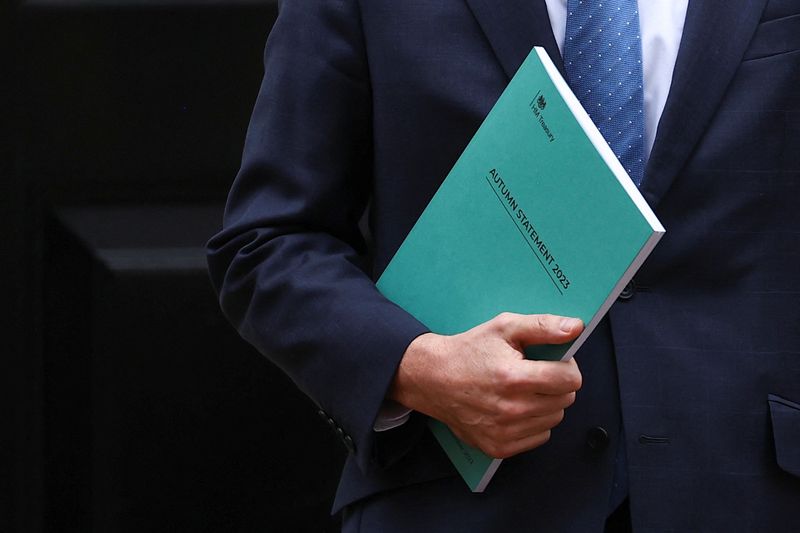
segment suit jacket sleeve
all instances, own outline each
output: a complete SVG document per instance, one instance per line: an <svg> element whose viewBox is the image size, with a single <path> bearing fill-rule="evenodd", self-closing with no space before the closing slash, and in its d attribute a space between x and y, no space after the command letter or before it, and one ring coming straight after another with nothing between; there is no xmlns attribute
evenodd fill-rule
<svg viewBox="0 0 800 533"><path fill-rule="evenodd" d="M359 466L367 470L375 457L374 421L407 344L427 329L405 312L381 296L367 272L366 245L358 226L371 191L371 92L358 12L353 2L338 0L294 0L281 4L280 14L268 40L265 56L265 74L247 134L242 165L229 196L222 231L209 242L209 269L224 312L243 337L279 366L337 423L343 436L351 436Z"/></svg>

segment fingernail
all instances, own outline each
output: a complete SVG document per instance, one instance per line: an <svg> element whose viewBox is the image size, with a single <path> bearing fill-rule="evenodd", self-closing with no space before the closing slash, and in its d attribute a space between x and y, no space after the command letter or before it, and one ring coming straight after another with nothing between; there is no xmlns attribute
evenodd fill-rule
<svg viewBox="0 0 800 533"><path fill-rule="evenodd" d="M573 318L564 318L561 320L560 327L561 331L567 333L571 332L580 325L580 320Z"/></svg>

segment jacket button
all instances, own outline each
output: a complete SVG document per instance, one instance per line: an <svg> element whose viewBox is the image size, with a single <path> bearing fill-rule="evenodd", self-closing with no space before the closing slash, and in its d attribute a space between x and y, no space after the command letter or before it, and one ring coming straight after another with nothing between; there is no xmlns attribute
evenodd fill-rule
<svg viewBox="0 0 800 533"><path fill-rule="evenodd" d="M589 430L587 434L587 445L591 450L599 452L604 450L607 448L609 441L608 433L603 427L597 426Z"/></svg>
<svg viewBox="0 0 800 533"><path fill-rule="evenodd" d="M346 449L351 453L355 453L355 447L353 439L347 434L344 431L341 427L337 427L337 432Z"/></svg>
<svg viewBox="0 0 800 533"><path fill-rule="evenodd" d="M343 442L345 446L349 453L354 454L356 453L355 445L353 440L349 435L345 435L343 438Z"/></svg>
<svg viewBox="0 0 800 533"><path fill-rule="evenodd" d="M620 293L618 299L622 301L630 300L634 295L636 291L636 286L635 282L631 279L626 285Z"/></svg>
<svg viewBox="0 0 800 533"><path fill-rule="evenodd" d="M324 421L332 428L334 429L337 427L335 422L324 410L320 409L317 412L318 416Z"/></svg>

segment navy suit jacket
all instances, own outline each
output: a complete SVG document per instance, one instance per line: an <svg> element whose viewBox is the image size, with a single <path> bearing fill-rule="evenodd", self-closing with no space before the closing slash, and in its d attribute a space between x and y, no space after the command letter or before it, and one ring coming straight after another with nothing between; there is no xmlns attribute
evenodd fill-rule
<svg viewBox="0 0 800 533"><path fill-rule="evenodd" d="M633 526L639 531L797 531L800 527L800 200L800 3L790 0L691 0L670 92L641 189L668 231L626 294L577 355L585 380L577 401L545 446L505 461L484 494L470 494L417 416L400 429L376 435L372 425L405 348L426 327L378 294L373 284L533 44L559 58L543 0L293 0L283 3L265 52L266 73L248 131L242 166L230 193L222 231L209 242L209 266L225 312L246 339L282 368L321 407L351 451L337 495L336 508L347 506L361 531L576 531L601 531L607 512L620 424L624 420Z"/></svg>

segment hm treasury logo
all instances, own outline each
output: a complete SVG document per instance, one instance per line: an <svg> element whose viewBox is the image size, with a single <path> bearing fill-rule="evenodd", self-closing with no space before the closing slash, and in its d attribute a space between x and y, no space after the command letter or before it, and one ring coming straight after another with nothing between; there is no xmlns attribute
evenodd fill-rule
<svg viewBox="0 0 800 533"><path fill-rule="evenodd" d="M543 113L547 105L547 101L544 95L539 91L538 91L529 104L529 107L546 136L549 142L551 143L555 141L555 136L546 121Z"/></svg>

